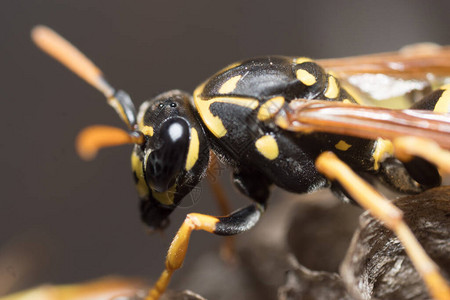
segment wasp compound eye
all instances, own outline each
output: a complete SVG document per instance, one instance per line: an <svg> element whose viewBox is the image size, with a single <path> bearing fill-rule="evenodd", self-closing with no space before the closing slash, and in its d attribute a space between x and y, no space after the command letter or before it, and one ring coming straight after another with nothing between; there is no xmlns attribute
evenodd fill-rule
<svg viewBox="0 0 450 300"><path fill-rule="evenodd" d="M177 176L184 168L187 153L189 146L189 141L190 137L189 130L189 126L185 120L181 118L173 118L164 122L164 123L159 130L159 141L160 147L154 150L149 150L149 154L147 156L145 168L146 179L150 188L158 192L165 192L174 184Z"/></svg>

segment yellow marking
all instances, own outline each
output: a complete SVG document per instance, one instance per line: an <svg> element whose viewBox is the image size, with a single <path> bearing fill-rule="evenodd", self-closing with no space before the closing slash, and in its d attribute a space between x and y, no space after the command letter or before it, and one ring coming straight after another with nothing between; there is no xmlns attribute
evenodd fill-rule
<svg viewBox="0 0 450 300"><path fill-rule="evenodd" d="M334 99L338 97L339 93L339 89L338 84L336 78L331 75L329 75L328 80L328 85L324 94L325 96L326 97L330 99Z"/></svg>
<svg viewBox="0 0 450 300"><path fill-rule="evenodd" d="M353 98L356 103L362 105L366 104L367 106L367 103L366 103L361 99L360 94L356 89L349 84L344 81L342 84L343 84L344 88L341 87L341 89L343 89ZM348 99L351 102L349 103L354 103L354 102Z"/></svg>
<svg viewBox="0 0 450 300"><path fill-rule="evenodd" d="M174 184L174 185L164 192L159 192L152 190L152 196L159 202L165 205L173 205L174 201L174 195L176 191L176 184Z"/></svg>
<svg viewBox="0 0 450 300"><path fill-rule="evenodd" d="M349 104L354 103L348 99L345 99L341 102L346 103L348 103L346 104L351 103Z"/></svg>
<svg viewBox="0 0 450 300"><path fill-rule="evenodd" d="M191 134L189 148L186 161L185 167L186 171L189 171L195 164L198 159L199 149L199 140L197 131L195 128L191 128Z"/></svg>
<svg viewBox="0 0 450 300"><path fill-rule="evenodd" d="M334 77L335 78L339 78L339 77L334 71L330 70L328 70L327 73L328 74Z"/></svg>
<svg viewBox="0 0 450 300"><path fill-rule="evenodd" d="M218 92L221 94L227 94L233 92L239 80L241 79L242 75L237 75L227 80L221 87Z"/></svg>
<svg viewBox="0 0 450 300"><path fill-rule="evenodd" d="M298 57L300 58L296 58L294 59L294 63L299 64L301 64L307 62L312 62L312 59L305 57Z"/></svg>
<svg viewBox="0 0 450 300"><path fill-rule="evenodd" d="M154 130L152 126L150 126L144 125L141 129L141 131L144 135L153 136L154 132Z"/></svg>
<svg viewBox="0 0 450 300"><path fill-rule="evenodd" d="M133 152L131 157L131 161L132 169L136 174L137 179L138 177L138 181L136 184L137 191L140 198L144 198L148 196L149 192L149 190L144 177L143 169L143 165L141 161L137 155Z"/></svg>
<svg viewBox="0 0 450 300"><path fill-rule="evenodd" d="M257 116L258 120L264 121L268 119L273 117L283 106L285 102L285 101L284 97L280 96L276 97L275 97L268 100L263 104L261 106L258 112Z"/></svg>
<svg viewBox="0 0 450 300"><path fill-rule="evenodd" d="M347 143L343 140L340 140L335 146L335 147L337 150L346 151L351 147L353 146Z"/></svg>
<svg viewBox="0 0 450 300"><path fill-rule="evenodd" d="M221 119L217 116L215 116L211 113L210 108L212 104L217 102L222 103L227 103L249 108L251 109L255 109L259 106L259 101L254 99L234 97L218 97L207 100L203 100L200 96L203 90L205 84L201 84L194 92L194 102L195 106L201 117L203 121L208 128L216 137L220 138L226 135L227 131L223 124Z"/></svg>
<svg viewBox="0 0 450 300"><path fill-rule="evenodd" d="M316 83L316 79L314 75L310 73L306 70L302 69L298 69L296 72L296 76L299 81L308 86L311 86L315 84Z"/></svg>
<svg viewBox="0 0 450 300"><path fill-rule="evenodd" d="M215 77L215 75L223 73L236 67L241 65L243 63L241 62L237 62L232 64L231 64L227 66L220 70L214 75L211 77Z"/></svg>
<svg viewBox="0 0 450 300"><path fill-rule="evenodd" d="M289 123L285 114L278 114L275 119L275 124L283 129L287 129L289 127Z"/></svg>
<svg viewBox="0 0 450 300"><path fill-rule="evenodd" d="M394 142L395 156L403 162L409 162L414 156L423 158L431 162L437 166L445 173L450 174L450 152L443 149L434 141L423 138L408 136L405 136L394 139L393 144Z"/></svg>
<svg viewBox="0 0 450 300"><path fill-rule="evenodd" d="M372 155L372 156L374 160L374 170L378 170L379 169L379 165L380 163L386 156L393 155L394 151L394 149L391 141L380 138L377 141L376 147Z"/></svg>
<svg viewBox="0 0 450 300"><path fill-rule="evenodd" d="M434 112L441 113L449 113L450 111L450 84L448 84L441 87L444 91L436 104L434 110Z"/></svg>
<svg viewBox="0 0 450 300"><path fill-rule="evenodd" d="M278 157L279 153L279 151L277 143L275 139L272 135L266 135L256 140L255 145L258 151L265 157L270 160L273 160Z"/></svg>

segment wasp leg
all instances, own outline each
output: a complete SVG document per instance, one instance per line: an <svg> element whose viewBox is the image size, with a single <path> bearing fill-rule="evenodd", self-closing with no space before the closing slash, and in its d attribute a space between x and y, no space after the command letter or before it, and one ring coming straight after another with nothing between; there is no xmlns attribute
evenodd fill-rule
<svg viewBox="0 0 450 300"><path fill-rule="evenodd" d="M406 164L406 165L419 159L422 158L436 165L442 169L447 173L450 173L450 153L440 148L438 144L428 139L408 136L409 137L400 137L394 140L394 148L396 156ZM414 109L420 109L431 110L440 114L449 113L450 84L446 84L437 89L423 98L411 107Z"/></svg>
<svg viewBox="0 0 450 300"><path fill-rule="evenodd" d="M270 194L270 189L271 181L262 174L257 171L250 168L246 166L242 166L240 170L236 170L233 174L233 182L237 189L244 195L245 195L259 203L265 203L268 198Z"/></svg>
<svg viewBox="0 0 450 300"><path fill-rule="evenodd" d="M212 152L210 165L208 169L208 174L207 178L218 204L219 210L222 215L227 215L231 213L230 205L229 201L224 190L217 177L217 173L219 173L220 167L219 162L216 156ZM220 255L223 260L229 263L234 262L235 258L235 242L233 236L227 236L223 241L220 248Z"/></svg>
<svg viewBox="0 0 450 300"><path fill-rule="evenodd" d="M211 187L218 204L220 213L223 215L228 215L231 211L229 202L224 190L219 182L208 176L208 181ZM232 264L235 260L235 240L233 236L226 236L222 242L220 249L220 257L225 261Z"/></svg>
<svg viewBox="0 0 450 300"><path fill-rule="evenodd" d="M219 235L229 236L237 234L248 230L256 224L264 210L264 205L256 203L236 211L229 215L224 217L217 217L195 213L191 213L187 215L185 220L178 231L171 244L166 258L165 269L152 289L150 290L146 300L157 300L166 289L175 270L179 269L182 265L185 258L190 237L193 230L202 230Z"/></svg>
<svg viewBox="0 0 450 300"><path fill-rule="evenodd" d="M335 181L333 181L330 187L330 189L334 196L340 200L341 201L345 203L356 205L359 205L353 198L351 195L349 195L347 191L342 186L339 182Z"/></svg>
<svg viewBox="0 0 450 300"><path fill-rule="evenodd" d="M446 281L441 275L437 266L429 257L419 243L407 225L403 220L402 211L395 206L368 184L358 176L344 163L340 160L331 152L325 152L320 155L316 161L317 169L332 180L338 180L346 189L353 198L363 207L395 233L404 247L406 252L426 284L431 294L434 298L439 300L450 299L450 288Z"/></svg>
<svg viewBox="0 0 450 300"><path fill-rule="evenodd" d="M394 157L391 156L384 159L380 164L379 172L378 177L381 181L389 187L399 192L409 194L417 194L424 191L426 188L425 186L420 184L415 180L417 177L412 176L405 164L400 161ZM436 169L433 165L429 164L435 169ZM412 167L413 164L409 165ZM440 182L440 176L439 179Z"/></svg>
<svg viewBox="0 0 450 300"><path fill-rule="evenodd" d="M409 137L401 137L394 140L395 155L402 161L408 162L415 159L419 157L423 158L432 163L436 165L447 173L450 173L450 152L446 151L439 147L437 143L431 140L422 138L407 136Z"/></svg>

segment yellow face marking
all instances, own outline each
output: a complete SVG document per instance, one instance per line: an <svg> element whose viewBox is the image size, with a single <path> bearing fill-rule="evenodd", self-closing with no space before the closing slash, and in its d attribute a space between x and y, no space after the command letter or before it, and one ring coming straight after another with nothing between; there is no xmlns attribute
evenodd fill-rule
<svg viewBox="0 0 450 300"><path fill-rule="evenodd" d="M299 64L301 64L307 62L312 62L312 59L305 57L298 57L300 58L296 58L294 59L294 63Z"/></svg>
<svg viewBox="0 0 450 300"><path fill-rule="evenodd" d="M349 99L345 99L341 102L346 103L350 103L351 104L352 103Z"/></svg>
<svg viewBox="0 0 450 300"><path fill-rule="evenodd" d="M255 146L260 153L265 157L270 160L273 160L277 158L279 154L279 151L277 143L275 139L272 135L265 135L257 140L255 143Z"/></svg>
<svg viewBox="0 0 450 300"><path fill-rule="evenodd" d="M325 96L326 97L330 99L334 99L338 97L339 93L339 89L338 84L336 78L331 75L328 78L328 85L324 94Z"/></svg>
<svg viewBox="0 0 450 300"><path fill-rule="evenodd" d="M191 128L191 132L189 148L186 161L185 167L186 171L189 171L195 164L198 159L199 149L199 140L197 131L195 128Z"/></svg>
<svg viewBox="0 0 450 300"><path fill-rule="evenodd" d="M379 169L379 165L380 163L386 156L393 155L394 151L391 141L380 138L377 141L376 147L372 155L372 156L374 160L374 170L378 170Z"/></svg>
<svg viewBox="0 0 450 300"><path fill-rule="evenodd" d="M444 91L436 104L434 110L434 112L441 113L449 113L450 111L450 84L448 84L441 87Z"/></svg>
<svg viewBox="0 0 450 300"><path fill-rule="evenodd" d="M264 121L273 117L283 106L285 102L285 101L284 97L280 96L276 97L275 97L268 100L263 104L261 106L258 112L257 116L258 120Z"/></svg>
<svg viewBox="0 0 450 300"><path fill-rule="evenodd" d="M203 121L208 128L216 137L220 138L226 135L227 131L219 117L212 114L210 110L210 106L214 103L218 102L221 103L227 103L249 108L253 110L257 108L259 104L258 100L245 98L233 97L219 97L207 100L203 100L200 96L204 87L204 83L194 91L194 102L195 106L201 117Z"/></svg>
<svg viewBox="0 0 450 300"><path fill-rule="evenodd" d="M311 86L315 84L316 83L316 79L314 75L310 73L306 70L302 69L298 69L296 72L296 75L297 79L307 86Z"/></svg>
<svg viewBox="0 0 450 300"><path fill-rule="evenodd" d="M174 184L174 185L164 192L157 192L153 190L152 191L152 196L159 202L165 205L172 205L174 202L174 196L176 189L176 184Z"/></svg>
<svg viewBox="0 0 450 300"><path fill-rule="evenodd" d="M346 151L351 147L353 146L347 143L343 140L340 140L335 146L335 147L337 150Z"/></svg>
<svg viewBox="0 0 450 300"><path fill-rule="evenodd" d="M144 125L140 130L144 135L153 136L154 132L154 130L152 126L150 126Z"/></svg>
<svg viewBox="0 0 450 300"><path fill-rule="evenodd" d="M237 75L227 80L221 87L218 92L221 94L228 94L234 91L239 80L241 79L242 75Z"/></svg>
<svg viewBox="0 0 450 300"><path fill-rule="evenodd" d="M137 191L140 198L144 198L148 196L149 192L149 190L144 178L143 167L142 163L138 156L133 152L131 157L131 161L132 169L136 174L138 181L136 184Z"/></svg>

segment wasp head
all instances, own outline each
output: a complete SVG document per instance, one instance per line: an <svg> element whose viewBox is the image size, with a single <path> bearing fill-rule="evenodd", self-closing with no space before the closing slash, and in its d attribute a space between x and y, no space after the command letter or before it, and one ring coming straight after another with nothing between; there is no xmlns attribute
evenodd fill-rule
<svg viewBox="0 0 450 300"><path fill-rule="evenodd" d="M141 218L152 229L163 229L168 223L168 216L180 202L199 182L205 174L209 161L209 148L205 134L196 114L190 104L191 96L185 92L174 90L159 95L154 98L143 103L140 108L137 117L137 129L144 137L144 143L135 145L132 156L132 168L141 202Z"/></svg>

